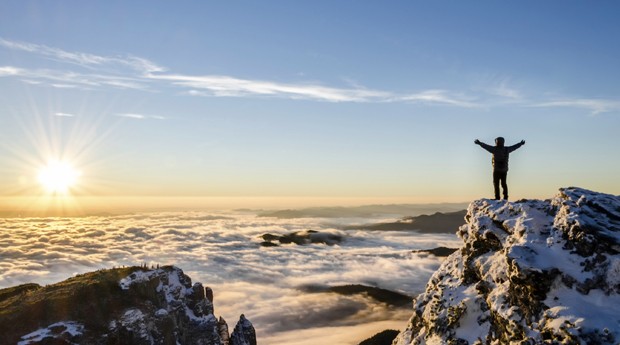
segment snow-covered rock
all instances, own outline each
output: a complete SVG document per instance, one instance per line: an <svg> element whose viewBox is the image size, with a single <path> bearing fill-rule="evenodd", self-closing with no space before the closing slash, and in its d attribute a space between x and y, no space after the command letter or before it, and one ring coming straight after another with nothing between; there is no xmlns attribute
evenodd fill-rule
<svg viewBox="0 0 620 345"><path fill-rule="evenodd" d="M230 345L257 345L256 337L254 328L251 322L245 318L246 317L242 314L235 328L230 337Z"/></svg>
<svg viewBox="0 0 620 345"><path fill-rule="evenodd" d="M464 243L463 247L448 257L430 279L424 292L414 299L414 312L406 328L394 341L394 345L430 344L620 344L620 197L572 187L563 189L551 200L524 200L510 202L481 199L470 204L466 217L466 224L459 228L458 234Z"/></svg>

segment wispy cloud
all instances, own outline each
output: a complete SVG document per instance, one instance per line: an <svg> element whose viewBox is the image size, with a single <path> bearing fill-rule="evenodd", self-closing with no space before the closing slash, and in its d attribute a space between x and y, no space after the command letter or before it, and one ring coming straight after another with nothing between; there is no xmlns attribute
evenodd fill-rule
<svg viewBox="0 0 620 345"><path fill-rule="evenodd" d="M123 89L131 89L148 91L150 89L148 81L138 77L128 77L115 75L87 74L70 71L66 71L46 69L30 69L18 68L11 66L2 66L0 69L0 77L20 77L23 82L34 85L46 85L59 88L84 88L88 89L106 87L111 87Z"/></svg>
<svg viewBox="0 0 620 345"><path fill-rule="evenodd" d="M162 83L186 89L185 92L190 95L216 97L266 97L334 102L403 102L446 105L461 107L474 107L474 103L443 90L429 90L414 94L401 94L390 91L368 89L357 84L352 88L341 88L309 83L290 83L240 78L218 75L207 75L201 76L165 73L167 69L147 59L133 56L103 56L79 52L71 52L57 48L39 44L0 39L0 46L13 50L23 51L66 63L75 64L98 72L94 74L44 69L34 70L22 69L10 66L0 67L0 76L20 76L35 83L41 80L47 80L50 85L57 87L107 87L148 90L153 83L158 86ZM118 66L129 68L130 74L117 70Z"/></svg>
<svg viewBox="0 0 620 345"><path fill-rule="evenodd" d="M20 69L15 67L9 66L4 66L0 67L0 77L7 76L13 76L20 75L21 71Z"/></svg>
<svg viewBox="0 0 620 345"><path fill-rule="evenodd" d="M474 102L472 97L468 97L456 94L446 90L430 90L404 95L387 91L373 90L360 87L356 88L338 88L307 84L291 84L257 80L243 79L224 76L197 76L175 75L149 75L151 79L168 80L175 85L184 86L190 88L187 94L197 96L226 96L230 97L257 96L269 96L296 99L303 99L333 102L399 102L418 103L464 107L476 107L481 106Z"/></svg>
<svg viewBox="0 0 620 345"><path fill-rule="evenodd" d="M107 65L115 65L127 67L139 72L148 73L165 71L164 68L146 59L129 55L125 56L119 56L111 57L79 52L71 52L56 48L38 44L8 40L0 38L0 45L12 50L24 51L48 57L48 58L68 63L73 63L81 66L90 68L95 67L101 67Z"/></svg>
<svg viewBox="0 0 620 345"><path fill-rule="evenodd" d="M188 94L202 96L226 96L230 97L257 96L269 96L296 99L304 99L334 102L360 102L383 101L393 98L391 93L383 91L360 89L349 89L329 87L320 85L281 83L269 81L234 78L229 76L199 76L164 74L152 74L147 77L156 80L163 80L168 81L174 85L190 88Z"/></svg>
<svg viewBox="0 0 620 345"><path fill-rule="evenodd" d="M162 120L166 119L165 117L156 115L149 115L133 113L117 113L116 116L121 117L139 120L152 119Z"/></svg>
<svg viewBox="0 0 620 345"><path fill-rule="evenodd" d="M400 97L397 100L415 103L438 104L448 105L468 108L479 107L482 105L475 102L473 98L460 95L451 94L451 93L445 90L429 90L418 93L411 94Z"/></svg>
<svg viewBox="0 0 620 345"><path fill-rule="evenodd" d="M590 99L582 98L580 99L566 99L543 102L538 103L531 105L534 107L559 107L580 108L588 110L592 115L596 115L602 113L616 111L620 111L620 101L604 99Z"/></svg>
<svg viewBox="0 0 620 345"><path fill-rule="evenodd" d="M15 77L26 83L62 88L100 89L104 88L127 89L145 91L161 91L171 87L180 88L182 94L207 97L265 97L285 99L331 102L374 103L408 103L432 106L445 106L461 108L489 108L509 105L523 107L565 107L585 109L593 115L620 110L620 101L612 99L590 99L586 98L543 100L536 101L527 97L509 84L507 79L496 81L492 87L485 87L477 91L460 92L444 89L429 89L411 93L367 88L356 82L350 82L350 87L337 87L322 85L318 83L293 83L236 77L223 75L197 75L168 73L166 68L147 59L130 55L118 56L104 56L80 52L74 52L39 44L15 41L0 38L0 47L33 54L60 62L79 66L88 70L29 69L13 66L0 66L0 77ZM137 119L154 118L138 114L128 114L140 116L124 116Z"/></svg>
<svg viewBox="0 0 620 345"><path fill-rule="evenodd" d="M80 86L76 85L68 84L62 84L54 83L50 85L56 88L77 88Z"/></svg>
<svg viewBox="0 0 620 345"><path fill-rule="evenodd" d="M174 84L190 88L188 94L195 96L219 96L240 97L253 95L258 96L267 96L335 102L384 102L388 103L401 102L446 105L471 108L479 106L470 98L452 93L446 90L430 90L404 95L387 91L373 90L362 88L353 88L349 89L328 87L319 85L305 84L289 84L258 80L242 79L223 76L195 76L173 75L151 75L150 78L170 81Z"/></svg>
<svg viewBox="0 0 620 345"><path fill-rule="evenodd" d="M523 98L521 92L508 85L508 82L504 80L493 88L489 89L489 93L493 95L496 95L501 97L510 99L515 100Z"/></svg>
<svg viewBox="0 0 620 345"><path fill-rule="evenodd" d="M56 116L61 117L75 117L75 114L61 112L57 112L53 114Z"/></svg>

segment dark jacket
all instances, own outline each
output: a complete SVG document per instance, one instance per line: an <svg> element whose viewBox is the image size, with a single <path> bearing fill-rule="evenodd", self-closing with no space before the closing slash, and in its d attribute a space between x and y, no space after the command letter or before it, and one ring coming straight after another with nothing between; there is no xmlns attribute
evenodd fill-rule
<svg viewBox="0 0 620 345"><path fill-rule="evenodd" d="M524 143L518 143L514 145L510 146L493 146L480 142L479 145L494 156L492 158L493 172L507 172L508 170L509 153L510 153L521 147Z"/></svg>

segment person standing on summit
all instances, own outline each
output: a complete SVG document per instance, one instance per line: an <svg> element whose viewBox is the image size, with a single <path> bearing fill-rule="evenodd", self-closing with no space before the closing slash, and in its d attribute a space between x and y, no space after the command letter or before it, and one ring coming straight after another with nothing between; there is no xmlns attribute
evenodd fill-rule
<svg viewBox="0 0 620 345"><path fill-rule="evenodd" d="M512 146L504 146L505 141L503 137L497 137L495 140L495 146L491 146L477 139L473 142L481 147L493 155L492 161L493 169L493 181L495 197L495 201L500 199L500 192L499 185L501 184L503 191L503 199L508 200L508 190L506 181L507 177L509 154L525 144L524 140Z"/></svg>

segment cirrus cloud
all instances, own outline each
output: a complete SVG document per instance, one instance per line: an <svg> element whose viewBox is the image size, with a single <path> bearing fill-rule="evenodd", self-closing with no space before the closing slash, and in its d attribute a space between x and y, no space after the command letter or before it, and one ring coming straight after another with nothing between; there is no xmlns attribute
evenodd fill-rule
<svg viewBox="0 0 620 345"><path fill-rule="evenodd" d="M605 99L594 99L579 98L575 99L566 99L556 100L538 103L531 105L534 107L557 107L580 108L588 110L592 115L596 115L602 113L616 111L620 111L620 101L611 100Z"/></svg>
<svg viewBox="0 0 620 345"><path fill-rule="evenodd" d="M508 105L516 107L567 107L587 110L593 115L608 112L620 112L620 101L613 99L570 98L549 100L528 99L522 92L509 86L505 80L489 88L477 87L478 93L471 90L458 91L438 88L421 89L415 92L384 90L363 87L357 83L351 87L339 87L323 85L319 83L297 83L245 78L223 75L197 75L173 73L166 68L148 59L129 54L110 56L71 51L39 44L5 39L0 37L0 47L10 50L26 53L65 64L78 66L83 71L68 69L42 69L11 66L0 66L0 77L15 78L33 85L61 88L98 89L108 88L155 92L163 92L171 87L181 89L181 94L211 97L264 97L284 99L318 101L340 103L406 103L427 106L439 106L463 108L489 108Z"/></svg>

